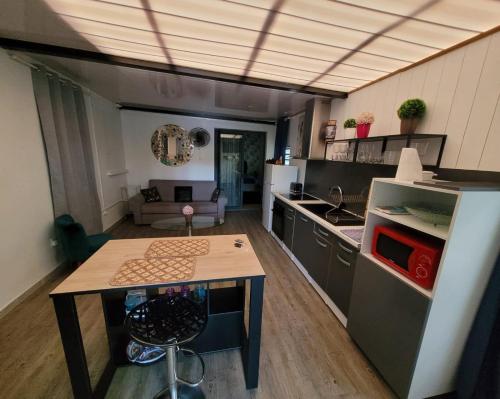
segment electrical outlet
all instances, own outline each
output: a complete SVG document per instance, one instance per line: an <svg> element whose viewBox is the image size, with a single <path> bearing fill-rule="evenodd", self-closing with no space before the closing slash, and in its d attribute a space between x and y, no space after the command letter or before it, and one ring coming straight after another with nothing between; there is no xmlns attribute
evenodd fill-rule
<svg viewBox="0 0 500 399"><path fill-rule="evenodd" d="M56 247L58 245L58 241L56 239L50 238L49 241L51 247Z"/></svg>

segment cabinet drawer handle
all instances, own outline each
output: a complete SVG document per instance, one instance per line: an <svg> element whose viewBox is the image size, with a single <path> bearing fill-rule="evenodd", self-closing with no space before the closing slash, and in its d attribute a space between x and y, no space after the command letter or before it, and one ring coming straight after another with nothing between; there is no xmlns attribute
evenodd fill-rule
<svg viewBox="0 0 500 399"><path fill-rule="evenodd" d="M307 223L308 221L309 220L303 217L301 215L300 218L302 221Z"/></svg>
<svg viewBox="0 0 500 399"><path fill-rule="evenodd" d="M287 217L286 215L287 219L292 220L293 222L294 218L292 217L287 215Z"/></svg>
<svg viewBox="0 0 500 399"><path fill-rule="evenodd" d="M346 252L352 254L353 252L354 251L350 249L343 245L342 243L338 242L339 247Z"/></svg>
<svg viewBox="0 0 500 399"><path fill-rule="evenodd" d="M287 208L287 211L291 213L294 213L294 209L290 208Z"/></svg>
<svg viewBox="0 0 500 399"><path fill-rule="evenodd" d="M322 235L326 237L329 237L329 233L325 232L326 231L320 230L322 229L318 227L317 231Z"/></svg>
<svg viewBox="0 0 500 399"><path fill-rule="evenodd" d="M341 257L341 256L337 254L336 256L338 260L346 266L349 267L352 265Z"/></svg>
<svg viewBox="0 0 500 399"><path fill-rule="evenodd" d="M327 248L327 244L325 244L321 242L316 239L315 238L316 243L322 247L325 248Z"/></svg>

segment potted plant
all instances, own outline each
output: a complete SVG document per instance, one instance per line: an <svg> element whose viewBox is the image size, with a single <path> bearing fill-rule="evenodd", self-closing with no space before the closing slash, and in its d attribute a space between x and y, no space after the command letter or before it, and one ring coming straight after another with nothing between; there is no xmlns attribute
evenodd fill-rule
<svg viewBox="0 0 500 399"><path fill-rule="evenodd" d="M426 106L423 100L416 98L418 99L409 99L403 102L399 108L397 112L398 116L401 120L400 131L401 134L413 134L415 131L419 121L425 114L426 110Z"/></svg>
<svg viewBox="0 0 500 399"><path fill-rule="evenodd" d="M354 118L350 118L344 121L344 138L346 139L350 139L355 137L356 120Z"/></svg>
<svg viewBox="0 0 500 399"><path fill-rule="evenodd" d="M356 120L356 129L357 137L360 138L364 138L368 137L369 132L371 124L374 122L374 117L373 113L369 112L364 112L360 114Z"/></svg>

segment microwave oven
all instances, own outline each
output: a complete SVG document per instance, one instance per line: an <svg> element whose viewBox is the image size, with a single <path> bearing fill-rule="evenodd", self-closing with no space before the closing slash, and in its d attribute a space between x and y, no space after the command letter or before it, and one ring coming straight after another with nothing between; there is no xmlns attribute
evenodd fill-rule
<svg viewBox="0 0 500 399"><path fill-rule="evenodd" d="M431 289L434 283L443 249L443 241L394 226L375 225L372 243L372 253L374 257L401 273L417 284L427 289Z"/></svg>

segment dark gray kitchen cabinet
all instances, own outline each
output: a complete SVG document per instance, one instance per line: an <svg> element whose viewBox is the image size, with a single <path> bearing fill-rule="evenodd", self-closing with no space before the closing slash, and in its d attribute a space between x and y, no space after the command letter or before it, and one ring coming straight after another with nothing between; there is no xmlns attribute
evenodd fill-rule
<svg viewBox="0 0 500 399"><path fill-rule="evenodd" d="M309 273L310 275L322 289L326 289L328 275L328 271L332 248L332 245L326 240L315 232L313 232L313 239L309 249L310 253L309 260Z"/></svg>
<svg viewBox="0 0 500 399"><path fill-rule="evenodd" d="M285 245L288 249L292 250L293 242L294 231L295 221L295 209L289 206L285 206L284 218L283 235L283 241Z"/></svg>
<svg viewBox="0 0 500 399"><path fill-rule="evenodd" d="M361 253L357 259L347 323L347 328L350 335L396 393L401 397L406 397L409 389L430 302L428 298L416 290L382 268Z"/></svg>
<svg viewBox="0 0 500 399"><path fill-rule="evenodd" d="M340 238L335 238L332 247L332 251L329 265L327 285L325 291L342 313L347 316L349 310L356 260L358 252L357 248L350 245Z"/></svg>
<svg viewBox="0 0 500 399"><path fill-rule="evenodd" d="M295 256L309 273L310 275L311 261L311 249L313 241L313 236L314 222L310 219L299 212L296 212L295 218L294 237L292 245L292 252Z"/></svg>

